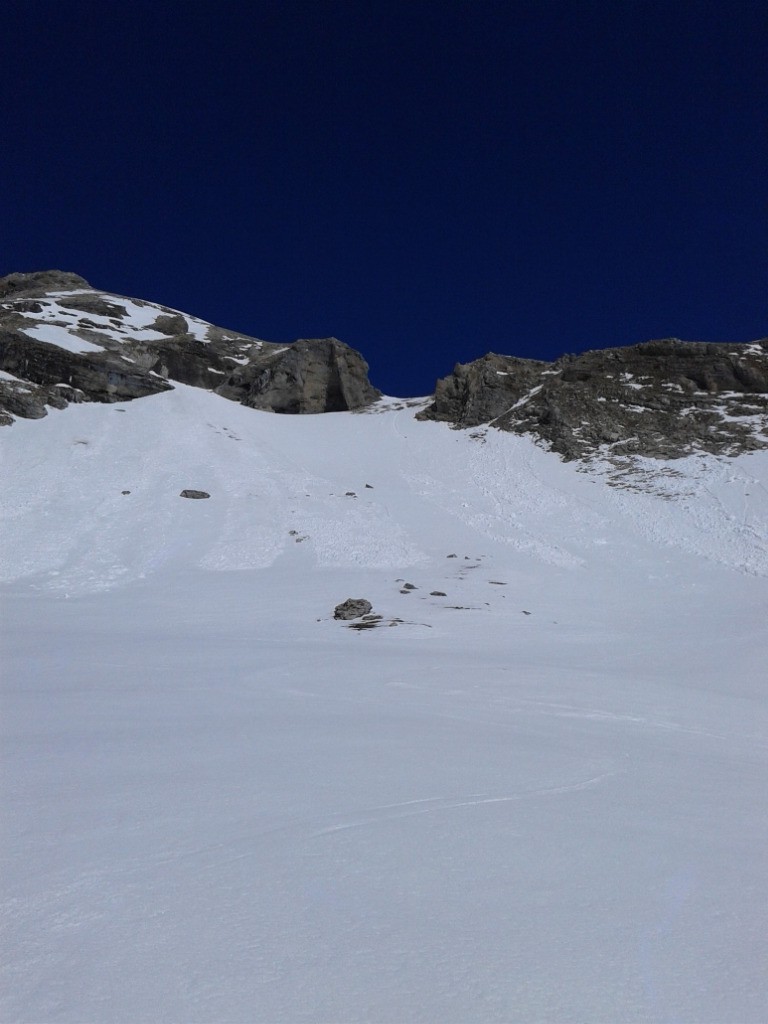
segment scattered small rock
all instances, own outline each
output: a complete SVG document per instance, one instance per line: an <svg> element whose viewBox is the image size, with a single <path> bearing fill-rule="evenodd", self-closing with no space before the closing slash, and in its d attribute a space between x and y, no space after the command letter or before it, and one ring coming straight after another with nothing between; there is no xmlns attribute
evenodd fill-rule
<svg viewBox="0 0 768 1024"><path fill-rule="evenodd" d="M132 492L129 490L122 490L121 493L123 495L128 495Z"/></svg>
<svg viewBox="0 0 768 1024"><path fill-rule="evenodd" d="M431 593L430 591L430 596L442 597L446 597L448 595L444 592L438 591L432 591Z"/></svg>
<svg viewBox="0 0 768 1024"><path fill-rule="evenodd" d="M371 485L367 483L366 482L365 487L367 489L373 489L372 485Z"/></svg>
<svg viewBox="0 0 768 1024"><path fill-rule="evenodd" d="M448 554L446 557L450 559L459 557L454 553L451 554Z"/></svg>
<svg viewBox="0 0 768 1024"><path fill-rule="evenodd" d="M185 489L180 492L180 496L184 498L195 499L205 499L210 498L210 494L208 492L191 489Z"/></svg>
<svg viewBox="0 0 768 1024"><path fill-rule="evenodd" d="M506 582L494 580L488 580L489 584L505 586L507 585Z"/></svg>
<svg viewBox="0 0 768 1024"><path fill-rule="evenodd" d="M403 590L410 591L418 589L416 586L411 583L404 583L403 586Z"/></svg>
<svg viewBox="0 0 768 1024"><path fill-rule="evenodd" d="M358 618L371 612L372 608L372 603L365 599L354 599L350 598L336 606L334 610L334 619L341 620L350 620Z"/></svg>
<svg viewBox="0 0 768 1024"><path fill-rule="evenodd" d="M359 631L367 630L385 627L391 627L403 623L404 620L397 618L393 618L386 620L381 615L366 615L355 621L349 622L347 628Z"/></svg>
<svg viewBox="0 0 768 1024"><path fill-rule="evenodd" d="M355 497L357 496L355 492L351 491L347 491L346 493L345 491L345 496L350 497Z"/></svg>
<svg viewBox="0 0 768 1024"><path fill-rule="evenodd" d="M531 615L531 612L523 609L522 614L527 615Z"/></svg>

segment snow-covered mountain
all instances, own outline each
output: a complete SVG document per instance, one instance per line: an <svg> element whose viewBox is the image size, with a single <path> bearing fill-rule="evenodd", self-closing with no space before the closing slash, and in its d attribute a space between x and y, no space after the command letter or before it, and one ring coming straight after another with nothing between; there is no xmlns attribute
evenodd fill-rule
<svg viewBox="0 0 768 1024"><path fill-rule="evenodd" d="M629 468L604 455L567 463L532 436L417 418L430 404L385 398L322 416L276 416L203 388L163 380L164 387L135 401L79 402L0 431L3 815L5 980L0 1017L8 1021L447 1021L764 1021L768 994L765 957L768 604L768 451L728 457L701 452L666 462L635 455ZM338 621L333 608L348 597L367 598L379 619Z"/></svg>
<svg viewBox="0 0 768 1024"><path fill-rule="evenodd" d="M284 413L313 413L357 410L374 404L381 396L368 380L368 367L361 355L335 338L300 340L288 345L270 343L220 328L160 304L97 290L78 275L56 271L12 274L0 279L0 425L9 425L16 416L42 418L50 407L63 409L71 402L129 400L167 390L179 382L206 389L250 407ZM420 416L463 428L484 426L532 436L566 459L608 458L624 469L638 456L671 459L697 452L731 455L768 448L768 338L748 343L712 344L667 339L563 357L551 363L491 353L467 365L457 364L450 375L437 381L434 396Z"/></svg>
<svg viewBox="0 0 768 1024"><path fill-rule="evenodd" d="M79 275L50 271L0 277L0 425L9 425L16 417L43 418L48 406L60 409L82 401L112 402L130 400L169 390L175 381L210 390L250 407L285 413L315 413L363 408L381 395L368 381L366 364L360 355L336 339L301 339L290 345L274 344L226 330L157 303L125 297L94 289Z"/></svg>

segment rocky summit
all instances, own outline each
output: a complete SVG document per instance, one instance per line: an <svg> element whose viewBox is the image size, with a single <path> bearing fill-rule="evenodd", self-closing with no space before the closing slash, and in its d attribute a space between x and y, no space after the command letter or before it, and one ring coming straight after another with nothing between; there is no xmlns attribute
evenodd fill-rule
<svg viewBox="0 0 768 1024"><path fill-rule="evenodd" d="M381 394L369 383L367 365L359 354L335 338L303 339L289 345L271 343L216 326L163 305L97 290L76 274L50 271L35 273L14 273L0 279L0 423L11 424L14 417L39 418L46 415L47 407L64 408L72 401L121 402L166 391L178 382L210 390L250 407L282 413L316 413L352 410L371 404Z"/></svg>
<svg viewBox="0 0 768 1024"><path fill-rule="evenodd" d="M368 380L368 367L361 355L335 338L301 339L289 344L275 344L216 326L168 307L95 289L77 274L55 271L14 273L0 279L0 424L12 424L14 417L39 418L70 403L127 401L172 389L175 382L206 389L248 407L277 413L304 414L366 409L382 396ZM768 447L768 339L747 343L713 344L666 339L566 356L552 363L490 353L469 364L458 364L450 375L438 381L432 401L418 414L420 418L447 422L457 428L490 428L531 435L568 461L599 455L618 460L640 456L667 460L699 451L728 455Z"/></svg>

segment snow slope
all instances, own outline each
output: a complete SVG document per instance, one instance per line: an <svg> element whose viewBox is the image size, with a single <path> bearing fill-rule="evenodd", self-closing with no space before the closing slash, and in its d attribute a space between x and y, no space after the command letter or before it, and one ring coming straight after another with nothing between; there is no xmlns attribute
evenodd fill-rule
<svg viewBox="0 0 768 1024"><path fill-rule="evenodd" d="M181 385L171 392L119 406L81 405L2 431L2 706L5 977L0 1018L5 1021L382 1021L764 1021L767 1002L765 916L768 612L768 455L759 452L732 460L695 457L621 476L608 464L585 473L514 435L415 422L414 409L387 399L369 413L287 418L254 411ZM333 606L349 596L369 598L387 625L360 633L332 619ZM183 487L209 491L210 501L182 500Z"/></svg>

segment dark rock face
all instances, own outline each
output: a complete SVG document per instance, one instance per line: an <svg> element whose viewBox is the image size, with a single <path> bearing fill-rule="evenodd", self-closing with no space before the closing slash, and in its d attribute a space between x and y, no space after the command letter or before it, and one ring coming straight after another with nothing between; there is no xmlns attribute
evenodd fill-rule
<svg viewBox="0 0 768 1024"><path fill-rule="evenodd" d="M768 340L746 344L686 343L673 338L626 347L588 352L578 356L565 356L551 364L492 355L455 369L451 376L438 382L434 401L419 417L447 421L458 427L490 425L515 433L532 433L569 461L600 453L675 458L698 450L727 455L768 446Z"/></svg>
<svg viewBox="0 0 768 1024"><path fill-rule="evenodd" d="M21 336L17 332L0 330L0 365L3 370L22 380L39 386L38 395L44 402L60 408L67 404L70 392L79 392L79 400L106 402L124 401L168 390L172 387L168 382L131 366L112 353L85 354L70 352L52 344Z"/></svg>
<svg viewBox="0 0 768 1024"><path fill-rule="evenodd" d="M370 602L365 599L354 599L350 598L336 606L334 613L334 619L347 621L366 616L371 612L372 606Z"/></svg>
<svg viewBox="0 0 768 1024"><path fill-rule="evenodd" d="M507 412L516 402L523 398L538 381L540 373L549 367L547 363L490 353L469 364L456 364L452 375L437 381L434 402L421 417L447 421L463 428L490 422Z"/></svg>
<svg viewBox="0 0 768 1024"><path fill-rule="evenodd" d="M93 290L81 276L55 271L11 275L0 279L0 382L0 425L12 422L14 416L38 418L45 415L47 407L64 408L71 401L119 402L171 389L174 381L210 390L253 408L283 413L315 413L360 409L376 401L381 394L368 383L368 366L359 354L336 339L301 340L289 345L274 344L214 326L164 306Z"/></svg>
<svg viewBox="0 0 768 1024"><path fill-rule="evenodd" d="M234 398L246 406L283 413L318 413L342 411L364 407L377 399L380 393L369 384L367 365L359 354L334 338L297 341L288 348L272 352L268 351L231 373L226 383L217 389L218 393Z"/></svg>

